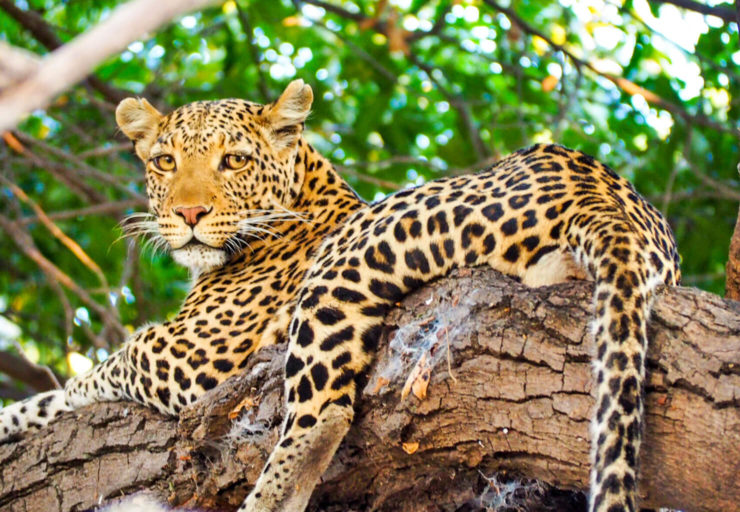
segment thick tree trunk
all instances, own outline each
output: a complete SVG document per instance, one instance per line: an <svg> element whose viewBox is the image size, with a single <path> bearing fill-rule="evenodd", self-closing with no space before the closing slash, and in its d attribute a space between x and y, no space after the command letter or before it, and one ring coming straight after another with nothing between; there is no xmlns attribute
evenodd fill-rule
<svg viewBox="0 0 740 512"><path fill-rule="evenodd" d="M531 290L490 270L462 270L411 295L389 315L377 362L362 393L355 424L314 496L311 509L327 511L372 510L404 511L475 510L500 503L513 486L501 475L520 475L538 479L563 489L585 489L588 478L588 425L592 405L589 331L591 283L579 282ZM281 412L283 346L260 351L245 374L212 391L178 420L167 419L134 404L100 404L69 414L34 436L0 447L0 511L80 510L144 488L174 505L196 506L204 509L231 510L244 498L277 438ZM673 288L658 294L650 326L649 383L647 397L647 422L640 486L645 506L660 506L692 511L740 511L740 304L692 289ZM570 505L553 505L553 510L578 510L578 497ZM522 499L540 496L539 488L530 486ZM546 510L542 503L522 509ZM559 494L550 492L546 499L557 499ZM403 399L404 386L412 391Z"/></svg>

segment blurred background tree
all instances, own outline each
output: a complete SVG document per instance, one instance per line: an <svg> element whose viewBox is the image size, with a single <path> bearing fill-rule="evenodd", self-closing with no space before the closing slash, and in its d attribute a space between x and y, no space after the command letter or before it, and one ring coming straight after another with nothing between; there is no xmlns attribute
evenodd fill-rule
<svg viewBox="0 0 740 512"><path fill-rule="evenodd" d="M556 142L588 152L615 168L668 216L681 248L685 284L721 293L724 286L724 267L740 194L737 172L740 83L737 27L732 3L626 0L234 0L185 16L106 61L87 80L55 99L49 108L31 113L14 131L2 133L0 190L0 400L19 399L104 359L130 331L148 320L165 319L176 311L188 287L188 274L163 255L140 249L137 242L121 238L117 223L125 214L146 209L141 167L114 123L113 112L117 101L128 95L144 96L165 111L190 101L234 96L265 103L275 98L290 80L300 77L313 86L316 98L306 137L333 161L360 194L368 200L438 177L481 169L517 148L537 142ZM119 1L0 0L0 40L42 56L105 18Z"/></svg>

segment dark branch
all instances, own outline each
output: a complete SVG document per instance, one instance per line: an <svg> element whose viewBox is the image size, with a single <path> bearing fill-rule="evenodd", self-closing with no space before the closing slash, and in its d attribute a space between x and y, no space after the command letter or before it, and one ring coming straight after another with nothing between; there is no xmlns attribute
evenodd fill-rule
<svg viewBox="0 0 740 512"><path fill-rule="evenodd" d="M653 3L664 4L669 4L706 15L711 15L720 18L728 23L738 22L735 11L732 8L723 6L710 6L691 0L652 0Z"/></svg>
<svg viewBox="0 0 740 512"><path fill-rule="evenodd" d="M425 72L432 83L434 83L439 90L458 114L459 119L462 126L468 134L471 145L475 153L477 160L484 160L489 154L488 148L482 139L478 128L470 110L470 106L461 95L454 93L446 87L435 77L433 67L420 60L415 54L409 53L407 56L410 61Z"/></svg>
<svg viewBox="0 0 740 512"><path fill-rule="evenodd" d="M240 24L245 35L248 49L254 65L258 80L258 88L261 96L260 100L265 103L270 101L270 92L268 87L266 78L260 67L260 60L259 51L253 41L253 28L246 7L242 7L239 2L236 2L237 13Z"/></svg>
<svg viewBox="0 0 740 512"><path fill-rule="evenodd" d="M103 215L113 215L117 216L129 209L136 208L145 207L147 203L144 199L129 199L112 202L106 202L83 208L57 211L48 213L48 218L52 220L61 220L80 217ZM25 225L36 222L40 219L34 215L30 215L19 219L16 221Z"/></svg>
<svg viewBox="0 0 740 512"><path fill-rule="evenodd" d="M130 188L127 183L122 182L120 177L110 173L102 171L85 162L82 158L74 154L47 143L22 131L14 131L13 134L22 142L29 146L33 146L57 158L62 159L70 163L74 168L71 170L65 167L65 171L83 177L88 178L95 183L104 183L135 199L143 201L145 199L143 195ZM96 203L107 202L107 198L102 195L102 199L91 201ZM23 156L29 157L30 150L26 146ZM126 176L125 181L129 181L132 179ZM53 165L60 167L57 163ZM40 166L42 169L46 166Z"/></svg>
<svg viewBox="0 0 740 512"><path fill-rule="evenodd" d="M0 382L0 399L8 399L16 401L22 400L35 394L29 391L22 390L8 383Z"/></svg>
<svg viewBox="0 0 740 512"><path fill-rule="evenodd" d="M4 373L10 377L26 384L39 392L49 391L60 387L59 381L49 368L39 365L33 363L27 359L5 351L0 352L0 373Z"/></svg>

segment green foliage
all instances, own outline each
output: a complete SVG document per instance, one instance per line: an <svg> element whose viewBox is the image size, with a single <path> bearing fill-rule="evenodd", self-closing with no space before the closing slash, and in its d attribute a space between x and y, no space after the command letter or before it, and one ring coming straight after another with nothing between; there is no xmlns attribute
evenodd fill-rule
<svg viewBox="0 0 740 512"><path fill-rule="evenodd" d="M308 125L310 141L340 166L361 195L370 200L403 186L478 167L534 141L553 141L591 153L633 181L641 192L668 215L679 241L687 283L722 293L724 268L740 191L736 173L739 82L736 26L692 13L682 15L692 22L676 27L664 23L682 16L675 7L634 0L623 2L548 0L487 1L397 0L272 1L240 0L188 15L135 43L97 68L94 74L108 85L148 98L164 111L189 101L232 96L263 102L273 100L292 78L302 78L313 86L316 99ZM116 130L109 100L87 82L61 95L47 110L34 112L19 127L24 154L0 144L4 177L18 185L49 214L141 197L144 192L140 164L122 145L125 139ZM117 218L142 207L55 220L59 227L103 269L109 288L37 220L16 224L29 231L40 252L105 307L113 299L121 323L131 330L145 321L164 319L175 311L187 288L188 276L165 256L128 249L116 226ZM1 234L0 306L3 316L23 328L17 342L41 362L67 376L66 353L77 350L95 359L119 339L82 300L51 281L6 232ZM110 14L117 1L17 0L18 7L37 11L64 43ZM42 55L48 51L16 20L0 11L0 39ZM5 186L0 213L15 221L35 214ZM0 327L0 350L13 346ZM88 150L110 147L109 153L86 155ZM666 26L681 33L675 42ZM692 30L699 39L685 41ZM65 314L65 299L74 315Z"/></svg>

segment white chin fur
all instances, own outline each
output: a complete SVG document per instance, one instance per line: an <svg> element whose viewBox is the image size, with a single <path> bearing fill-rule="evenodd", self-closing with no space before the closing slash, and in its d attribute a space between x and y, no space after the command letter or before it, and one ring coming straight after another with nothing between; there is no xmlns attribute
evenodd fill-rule
<svg viewBox="0 0 740 512"><path fill-rule="evenodd" d="M222 250L201 245L189 246L176 250L172 251L173 259L179 264L189 268L191 272L197 275L213 270L224 265L228 260L226 252Z"/></svg>

